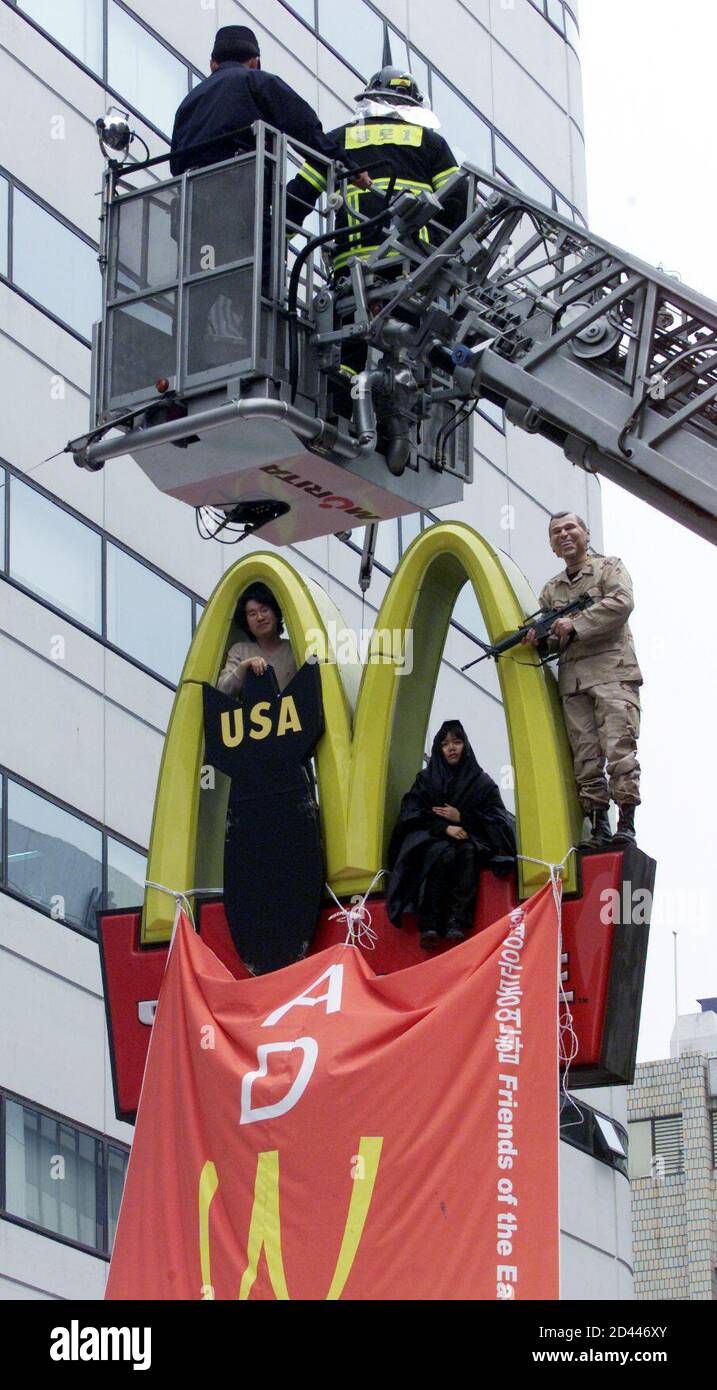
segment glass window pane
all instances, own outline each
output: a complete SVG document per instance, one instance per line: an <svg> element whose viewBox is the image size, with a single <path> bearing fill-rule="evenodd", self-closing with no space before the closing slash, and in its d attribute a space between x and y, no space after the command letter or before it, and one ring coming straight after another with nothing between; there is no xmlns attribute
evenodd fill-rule
<svg viewBox="0 0 717 1390"><path fill-rule="evenodd" d="M101 74L102 70L102 0L29 0L18 0L19 8L31 17L66 48L94 71Z"/></svg>
<svg viewBox="0 0 717 1390"><path fill-rule="evenodd" d="M312 29L315 27L315 13L314 0L289 0L289 7L298 15L310 25Z"/></svg>
<svg viewBox="0 0 717 1390"><path fill-rule="evenodd" d="M579 52L580 36L577 24L570 11L565 10L566 35L568 40L578 53Z"/></svg>
<svg viewBox="0 0 717 1390"><path fill-rule="evenodd" d="M442 132L460 163L467 161L486 170L491 167L491 139L489 126L434 72L433 77L433 108L441 120L443 128Z"/></svg>
<svg viewBox="0 0 717 1390"><path fill-rule="evenodd" d="M16 189L13 198L13 281L61 320L89 339L93 324L100 314L100 275L96 251L23 193Z"/></svg>
<svg viewBox="0 0 717 1390"><path fill-rule="evenodd" d="M4 571L5 567L5 519L7 503L8 489L8 476L5 470L0 467L0 571Z"/></svg>
<svg viewBox="0 0 717 1390"><path fill-rule="evenodd" d="M410 63L408 49L406 42L396 31L389 27L388 32L390 43L391 54L393 65L401 68L405 71L410 71Z"/></svg>
<svg viewBox="0 0 717 1390"><path fill-rule="evenodd" d="M319 0L319 30L321 37L351 64L366 80L382 67L384 25L378 15L360 0L343 0L338 4L333 0Z"/></svg>
<svg viewBox="0 0 717 1390"><path fill-rule="evenodd" d="M29 589L94 631L101 631L101 539L98 534L17 478L13 478L11 485L10 575Z"/></svg>
<svg viewBox="0 0 717 1390"><path fill-rule="evenodd" d="M6 178L0 177L0 274L8 276L8 245L9 187Z"/></svg>
<svg viewBox="0 0 717 1390"><path fill-rule="evenodd" d="M188 69L139 24L115 4L110 3L108 19L108 83L161 130L167 134L171 133L176 109L188 92Z"/></svg>
<svg viewBox="0 0 717 1390"><path fill-rule="evenodd" d="M220 367L227 369L234 364L239 364L250 357L252 346L252 267L248 266L243 269L196 282L189 287L187 299L187 372L189 377Z"/></svg>
<svg viewBox="0 0 717 1390"><path fill-rule="evenodd" d="M178 275L178 253L180 185L173 184L156 192L151 191L141 196L119 201L112 222L111 275L114 294L119 297L124 293L131 294L177 281Z"/></svg>
<svg viewBox="0 0 717 1390"><path fill-rule="evenodd" d="M421 533L421 513L418 512L401 518L401 541L402 553L405 553L411 543Z"/></svg>
<svg viewBox="0 0 717 1390"><path fill-rule="evenodd" d="M177 297L175 292L151 295L145 299L116 307L109 314L109 394L111 403L136 392L152 395L151 387L161 377L174 378L177 370L177 318L176 313Z"/></svg>
<svg viewBox="0 0 717 1390"><path fill-rule="evenodd" d="M115 1236L121 1200L129 1157L128 1153L110 1146L108 1150L108 1170L107 1174L108 1188L108 1199L107 1203L108 1219L108 1253L111 1253Z"/></svg>
<svg viewBox="0 0 717 1390"><path fill-rule="evenodd" d="M48 910L58 921L69 922L90 932L95 932L95 911L100 907L102 842L101 832L70 813L56 806L37 794L8 780L8 849L7 882L10 888Z"/></svg>
<svg viewBox="0 0 717 1390"><path fill-rule="evenodd" d="M59 1122L12 1101L6 1102L6 1203L8 1212L56 1233L90 1246L96 1246L96 1182L97 1168L96 1141L68 1124Z"/></svg>
<svg viewBox="0 0 717 1390"><path fill-rule="evenodd" d="M502 140L496 136L496 172L502 175L524 192L549 207L553 204L551 190L545 180L523 161L521 157Z"/></svg>
<svg viewBox="0 0 717 1390"><path fill-rule="evenodd" d="M561 0L547 0L547 15L550 21L563 33L564 31L563 8Z"/></svg>
<svg viewBox="0 0 717 1390"><path fill-rule="evenodd" d="M189 197L186 271L191 274L215 270L254 255L254 229L256 162L252 159L240 165L194 176L189 183Z"/></svg>
<svg viewBox="0 0 717 1390"><path fill-rule="evenodd" d="M429 97L430 91L429 69L424 60L417 54L415 50L410 49L409 56L409 64L411 72L418 82L424 97Z"/></svg>
<svg viewBox="0 0 717 1390"><path fill-rule="evenodd" d="M376 560L390 571L393 572L398 562L398 528L396 520L390 520L380 524L378 528L375 555Z"/></svg>
<svg viewBox="0 0 717 1390"><path fill-rule="evenodd" d="M132 908L143 904L147 862L146 857L120 842L107 837L107 909Z"/></svg>
<svg viewBox="0 0 717 1390"><path fill-rule="evenodd" d="M482 614L471 583L467 582L459 593L453 613L452 618L469 632L485 641L489 639Z"/></svg>
<svg viewBox="0 0 717 1390"><path fill-rule="evenodd" d="M177 683L191 640L192 607L190 598L110 543L108 550L107 599L107 635L109 640L147 667L173 682Z"/></svg>

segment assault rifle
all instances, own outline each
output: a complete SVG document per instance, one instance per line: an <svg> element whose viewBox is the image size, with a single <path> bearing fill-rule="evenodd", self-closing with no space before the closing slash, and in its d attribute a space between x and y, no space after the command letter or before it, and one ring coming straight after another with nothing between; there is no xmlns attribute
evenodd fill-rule
<svg viewBox="0 0 717 1390"><path fill-rule="evenodd" d="M480 639L474 638L484 654L463 666L460 670L464 672L485 659L492 658L496 660L507 651L520 644L529 631L534 630L539 643L546 641L550 634L550 630L557 619L580 612L592 605L595 599L588 593L584 593L577 599L562 608L551 608L541 609L526 619L525 624L494 645L484 643ZM560 652L556 651L543 657L540 662L541 666L558 659ZM566 645L573 640L576 634L572 633Z"/></svg>

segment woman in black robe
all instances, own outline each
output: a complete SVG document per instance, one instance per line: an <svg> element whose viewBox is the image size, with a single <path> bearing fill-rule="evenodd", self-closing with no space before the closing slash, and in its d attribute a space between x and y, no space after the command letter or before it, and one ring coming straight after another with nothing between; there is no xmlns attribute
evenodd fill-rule
<svg viewBox="0 0 717 1390"><path fill-rule="evenodd" d="M402 801L389 852L392 871L387 894L388 917L399 928L403 911L417 912L422 947L434 950L443 938L452 943L462 942L473 926L479 869L485 865L501 876L512 871L516 854L514 819L503 804L497 785L479 766L460 721L445 721L434 738L430 760Z"/></svg>

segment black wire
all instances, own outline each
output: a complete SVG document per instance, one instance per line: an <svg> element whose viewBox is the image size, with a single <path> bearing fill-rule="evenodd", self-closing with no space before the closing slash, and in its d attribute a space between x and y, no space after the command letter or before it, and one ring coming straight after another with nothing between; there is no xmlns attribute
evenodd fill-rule
<svg viewBox="0 0 717 1390"><path fill-rule="evenodd" d="M300 278L304 265L312 253L320 247L330 242L342 241L348 237L360 235L376 226L382 225L394 203L386 205L382 212L369 220L325 233L308 242L298 254L292 268L289 284L287 305L289 328L289 376L291 392L291 403L294 404L298 388L298 291Z"/></svg>

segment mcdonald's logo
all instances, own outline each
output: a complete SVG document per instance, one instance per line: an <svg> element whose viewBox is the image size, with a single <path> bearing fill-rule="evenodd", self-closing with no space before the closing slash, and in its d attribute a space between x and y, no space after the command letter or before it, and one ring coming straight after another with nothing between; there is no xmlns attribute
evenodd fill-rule
<svg viewBox="0 0 717 1390"><path fill-rule="evenodd" d="M287 1301L290 1297L282 1250L280 1206L280 1157L278 1149L259 1153L257 1159L253 1201L247 1240L247 1262L241 1276L238 1292L239 1301L247 1300L256 1281L260 1258L263 1250L273 1292L277 1300ZM383 1138L362 1136L354 1159L359 1171L353 1184L346 1221L334 1273L326 1297L327 1302L340 1299L354 1263L370 1207L380 1161ZM215 1163L208 1161L203 1167L199 1182L199 1248L203 1301L215 1300L211 1272L211 1205L220 1185Z"/></svg>
<svg viewBox="0 0 717 1390"><path fill-rule="evenodd" d="M320 666L326 728L316 753L320 808L329 885L338 896L365 892L384 862L387 843L402 795L421 766L441 658L457 596L466 582L472 584L491 642L499 641L537 607L535 595L514 562L463 522L436 523L413 541L391 580L376 621L376 632L412 632L414 664L397 679L394 665L369 650L354 709L337 664ZM278 553L258 552L244 558L222 577L208 603L187 656L168 727L157 788L149 852L148 879L180 891L221 885L226 802L220 794L202 796L203 732L202 683L215 684L223 662L237 599L250 582L264 581L280 603L298 665L318 631L328 634L329 624L343 626L341 615L328 595ZM520 647L502 657L498 671L516 788L520 897L529 897L546 879L543 863L560 862L579 832L581 817L575 790L571 758L554 680L538 663L534 650ZM145 895L141 940L146 945L168 940L174 914L170 898L151 887ZM574 856L566 869L565 890L576 891ZM461 715L470 723L469 685Z"/></svg>

